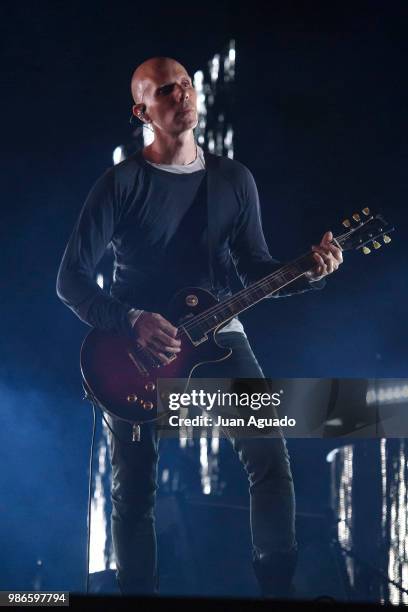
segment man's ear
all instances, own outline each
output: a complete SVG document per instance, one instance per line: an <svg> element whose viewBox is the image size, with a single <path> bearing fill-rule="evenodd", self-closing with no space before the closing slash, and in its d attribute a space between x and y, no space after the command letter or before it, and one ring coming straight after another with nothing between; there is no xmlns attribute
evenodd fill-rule
<svg viewBox="0 0 408 612"><path fill-rule="evenodd" d="M141 121L145 123L150 121L150 119L146 113L146 108L145 104L141 103L133 105L132 109L133 115L139 119Z"/></svg>

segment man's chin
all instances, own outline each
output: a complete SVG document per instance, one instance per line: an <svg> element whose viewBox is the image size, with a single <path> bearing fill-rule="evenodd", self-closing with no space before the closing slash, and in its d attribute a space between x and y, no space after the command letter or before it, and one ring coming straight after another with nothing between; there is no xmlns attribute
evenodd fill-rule
<svg viewBox="0 0 408 612"><path fill-rule="evenodd" d="M197 116L189 113L184 114L186 115L182 115L178 117L177 126L183 129L183 131L194 129L197 125L198 124L198 120Z"/></svg>

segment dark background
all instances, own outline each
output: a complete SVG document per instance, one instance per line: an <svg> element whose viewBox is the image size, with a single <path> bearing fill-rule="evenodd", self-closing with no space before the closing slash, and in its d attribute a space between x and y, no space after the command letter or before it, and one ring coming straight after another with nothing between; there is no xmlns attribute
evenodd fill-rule
<svg viewBox="0 0 408 612"><path fill-rule="evenodd" d="M60 2L3 3L1 10L2 203L1 248L3 266L1 355L0 368L2 491L0 531L3 549L3 588L28 584L37 557L45 558L50 572L55 571L62 588L78 587L85 542L86 484L91 415L88 405L81 403L78 349L87 329L55 296L55 278L65 245L90 186L111 163L114 147L130 139L130 77L135 66L154 54L173 56L194 73L232 38L236 39L237 65L234 107L235 156L252 170L260 192L265 233L273 255L283 260L300 254L327 229L339 230L339 221L365 206L382 212L397 228L391 245L367 257L347 252L343 266L323 291L283 300L267 301L243 317L244 325L267 376L407 377L407 328L406 321L407 277L407 128L408 86L406 77L408 9L404 1L352 3L295 2L257 3L190 4L103 2L85 4ZM327 503L323 443L291 442L299 501L306 508Z"/></svg>

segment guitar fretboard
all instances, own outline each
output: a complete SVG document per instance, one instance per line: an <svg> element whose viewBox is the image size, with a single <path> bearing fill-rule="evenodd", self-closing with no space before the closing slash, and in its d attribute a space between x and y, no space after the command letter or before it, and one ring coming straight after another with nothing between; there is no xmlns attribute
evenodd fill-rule
<svg viewBox="0 0 408 612"><path fill-rule="evenodd" d="M194 332L198 335L204 335L221 324L229 320L243 311L249 308L269 295L278 291L296 280L313 267L312 253L308 253L291 263L282 267L249 287L240 291L223 302L214 306L190 320L186 328Z"/></svg>

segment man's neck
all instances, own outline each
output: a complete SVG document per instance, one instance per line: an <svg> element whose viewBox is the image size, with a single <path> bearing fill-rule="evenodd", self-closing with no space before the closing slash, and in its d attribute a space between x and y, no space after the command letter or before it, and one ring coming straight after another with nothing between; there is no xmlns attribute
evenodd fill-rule
<svg viewBox="0 0 408 612"><path fill-rule="evenodd" d="M148 161L159 164L175 164L186 165L193 162L197 156L197 148L192 130L175 137L164 136L156 133L154 142L143 149L143 155Z"/></svg>

